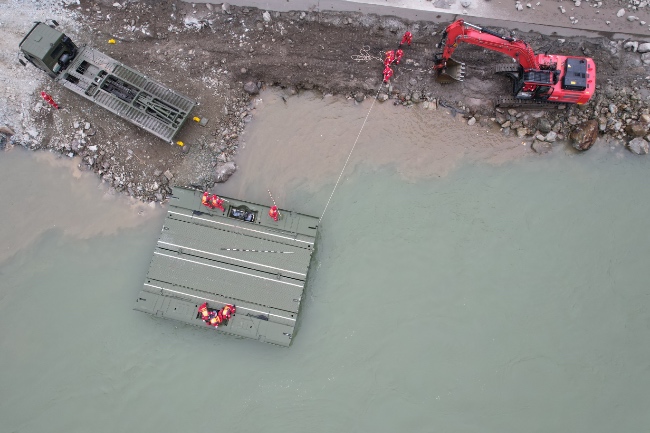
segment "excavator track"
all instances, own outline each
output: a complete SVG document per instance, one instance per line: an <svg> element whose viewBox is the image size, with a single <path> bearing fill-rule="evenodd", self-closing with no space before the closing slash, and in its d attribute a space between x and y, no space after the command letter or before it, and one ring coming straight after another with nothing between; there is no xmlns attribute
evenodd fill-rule
<svg viewBox="0 0 650 433"><path fill-rule="evenodd" d="M494 69L494 73L497 74L501 74L514 72L518 72L520 66L516 63L502 63L504 64L499 64L495 65Z"/></svg>
<svg viewBox="0 0 650 433"><path fill-rule="evenodd" d="M533 109L531 110L561 110L566 108L566 103L558 103L545 101L525 100L512 97L498 97L495 101L495 107L504 108Z"/></svg>

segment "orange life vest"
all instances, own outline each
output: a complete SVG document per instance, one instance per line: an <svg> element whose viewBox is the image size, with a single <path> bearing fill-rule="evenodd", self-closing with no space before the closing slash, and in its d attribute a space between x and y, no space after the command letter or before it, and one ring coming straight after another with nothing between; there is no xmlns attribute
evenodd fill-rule
<svg viewBox="0 0 650 433"><path fill-rule="evenodd" d="M223 321L221 314L218 314L214 316L209 320L209 324L215 327L218 327Z"/></svg>
<svg viewBox="0 0 650 433"><path fill-rule="evenodd" d="M224 306L221 312L223 317L227 319L231 319L230 318L234 312L234 307L230 306L231 305L227 305L225 306Z"/></svg>
<svg viewBox="0 0 650 433"><path fill-rule="evenodd" d="M207 320L209 317L209 311L207 305L207 303L204 303L200 306L199 306L198 310L201 315L201 317L203 320Z"/></svg>
<svg viewBox="0 0 650 433"><path fill-rule="evenodd" d="M216 195L212 195L211 199L210 200L211 205L213 208L217 208L223 211L225 210L223 206L222 207L223 201L223 200Z"/></svg>

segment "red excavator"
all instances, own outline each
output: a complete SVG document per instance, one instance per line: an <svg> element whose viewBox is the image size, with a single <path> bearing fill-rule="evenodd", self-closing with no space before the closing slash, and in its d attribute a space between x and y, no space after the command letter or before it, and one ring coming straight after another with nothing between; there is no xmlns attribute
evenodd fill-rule
<svg viewBox="0 0 650 433"><path fill-rule="evenodd" d="M436 48L443 48L442 52L435 55L434 61L437 81L444 83L463 80L465 73L465 65L450 58L460 43L467 43L505 54L513 58L515 63L497 65L494 72L510 77L513 83L513 98L500 98L499 105L505 105L521 103L572 103L583 104L589 101L595 91L596 73L595 63L592 58L541 54L536 55L527 43L463 21L457 20L448 26L443 33L443 38Z"/></svg>

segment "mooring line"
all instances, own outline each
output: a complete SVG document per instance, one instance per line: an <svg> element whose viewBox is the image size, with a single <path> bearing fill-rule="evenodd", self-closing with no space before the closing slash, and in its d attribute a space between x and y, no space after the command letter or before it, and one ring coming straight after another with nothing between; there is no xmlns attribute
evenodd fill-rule
<svg viewBox="0 0 650 433"><path fill-rule="evenodd" d="M349 153L345 163L337 180L328 200L321 216L319 219L319 223L323 218L331 200L334 193L339 183L347 165L359 139L364 127L377 99L380 92L382 88L384 83L382 82L374 98L370 108L365 118L350 152Z"/></svg>

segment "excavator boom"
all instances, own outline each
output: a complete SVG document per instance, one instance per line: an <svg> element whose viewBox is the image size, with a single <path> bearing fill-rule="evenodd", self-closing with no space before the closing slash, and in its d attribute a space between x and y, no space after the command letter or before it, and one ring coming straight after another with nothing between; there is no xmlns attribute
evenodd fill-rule
<svg viewBox="0 0 650 433"><path fill-rule="evenodd" d="M434 69L438 72L438 80L442 82L461 81L464 76L464 64L451 59L453 54L461 42L478 46L505 54L516 60L526 69L538 69L539 65L533 51L527 43L507 36L502 36L495 32L457 19L445 29L439 48L443 48L442 53L436 56Z"/></svg>

